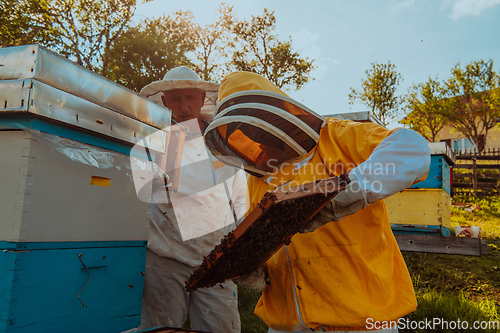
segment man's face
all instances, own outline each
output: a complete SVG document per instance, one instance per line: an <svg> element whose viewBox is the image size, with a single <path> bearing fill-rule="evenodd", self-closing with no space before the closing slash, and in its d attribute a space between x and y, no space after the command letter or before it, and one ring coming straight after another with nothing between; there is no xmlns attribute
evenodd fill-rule
<svg viewBox="0 0 500 333"><path fill-rule="evenodd" d="M201 109L204 104L205 96L205 92L194 88L187 89L179 89L164 91L162 98L163 104L172 111L172 116L175 121L179 123L192 119L198 119L201 128L203 128L203 124L201 121Z"/></svg>

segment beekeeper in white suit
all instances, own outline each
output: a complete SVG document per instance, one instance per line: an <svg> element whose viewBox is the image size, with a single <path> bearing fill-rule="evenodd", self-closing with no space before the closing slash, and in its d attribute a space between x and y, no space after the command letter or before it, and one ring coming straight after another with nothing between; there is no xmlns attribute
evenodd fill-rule
<svg viewBox="0 0 500 333"><path fill-rule="evenodd" d="M218 84L202 81L196 73L187 67L181 66L168 71L162 80L153 82L142 89L140 94L152 100L161 101L163 105L171 110L173 120L188 131L182 153L178 191L154 192L151 212L143 300L141 327L143 329L160 326L181 327L189 311L192 329L213 332L240 332L240 321L237 306L237 287L231 280L210 288L202 288L190 294L185 291L185 282L196 268L202 263L202 259L219 243L223 236L234 229L244 217L246 180L244 173L233 167L227 166L217 161L206 149L202 134L208 122L202 118L201 110L204 105L207 92L217 92Z"/></svg>

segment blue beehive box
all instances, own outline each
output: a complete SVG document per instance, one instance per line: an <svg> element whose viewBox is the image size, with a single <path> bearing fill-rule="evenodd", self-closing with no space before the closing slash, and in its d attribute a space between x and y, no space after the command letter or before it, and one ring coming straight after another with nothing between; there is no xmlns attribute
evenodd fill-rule
<svg viewBox="0 0 500 333"><path fill-rule="evenodd" d="M39 332L119 332L139 325L140 321L143 278L145 255L144 247L146 242L109 242L37 243L1 242L0 263L2 263L0 274L0 288L3 292L3 297L0 301L0 309L2 316L0 331L24 333Z"/></svg>
<svg viewBox="0 0 500 333"><path fill-rule="evenodd" d="M451 196L451 180L452 168L455 164L456 160L456 156L448 145L444 142L434 142L429 144L431 151L431 162L429 172L426 179L410 187L416 189L418 188L423 189L425 188L442 189Z"/></svg>
<svg viewBox="0 0 500 333"><path fill-rule="evenodd" d="M148 161L147 156L130 156L131 148L148 138L149 155L164 153L168 137L164 129L170 125L170 112L126 89L67 60L37 45L29 45L0 49L0 191L0 332L119 332L139 326L149 218L149 203L138 199L132 174L131 160Z"/></svg>

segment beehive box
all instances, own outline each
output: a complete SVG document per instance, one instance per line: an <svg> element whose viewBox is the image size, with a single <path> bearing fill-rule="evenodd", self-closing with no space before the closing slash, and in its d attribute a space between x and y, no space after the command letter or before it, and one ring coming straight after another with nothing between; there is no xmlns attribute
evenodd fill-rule
<svg viewBox="0 0 500 333"><path fill-rule="evenodd" d="M129 168L129 156L93 147L93 154L73 140L62 139L58 136L42 135L36 132L16 131L0 131L0 177L2 185L0 192L0 236L4 241L37 242L116 241L147 240L148 218L148 204L138 200ZM56 145L44 138L63 141L76 148L71 148L72 154L87 153L86 157L95 159L94 163L98 164L97 157L104 156L113 160L112 164L95 166L89 162L73 160L53 147Z"/></svg>
<svg viewBox="0 0 500 333"><path fill-rule="evenodd" d="M385 199L390 223L394 233L413 233L448 236L450 235L451 223L451 199L449 194L445 191L441 189L406 189Z"/></svg>
<svg viewBox="0 0 500 333"><path fill-rule="evenodd" d="M451 168L455 165L456 157L449 146L444 142L435 142L429 143L429 147L431 150L431 162L429 172L426 179L423 181L413 185L411 188L418 188L422 189L425 188L442 189L450 195L451 195Z"/></svg>
<svg viewBox="0 0 500 333"><path fill-rule="evenodd" d="M3 249L0 253L0 287L3 296L0 300L0 332L30 333L35 332L120 332L140 325L141 303L142 294L145 257L144 248L146 241L126 242L90 242L24 243L0 242Z"/></svg>
<svg viewBox="0 0 500 333"><path fill-rule="evenodd" d="M0 332L120 332L139 325L150 204L137 198L131 167L131 149L136 143L148 146L149 152L165 153L166 133L160 130L170 124L170 112L126 89L69 61L37 45L0 48L0 184L0 277ZM137 153L133 158L146 161L146 154Z"/></svg>

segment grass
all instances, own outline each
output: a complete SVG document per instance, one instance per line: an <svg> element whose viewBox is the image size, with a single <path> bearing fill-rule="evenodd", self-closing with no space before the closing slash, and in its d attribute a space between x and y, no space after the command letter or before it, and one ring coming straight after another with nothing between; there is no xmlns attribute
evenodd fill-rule
<svg viewBox="0 0 500 333"><path fill-rule="evenodd" d="M452 215L451 219L452 227L458 225L470 225L479 226L482 230L482 236L488 240L488 254L478 257L408 252L403 253L408 268L413 280L416 292L435 290L448 293L461 292L471 300L481 301L487 298L500 304L500 197L491 200L472 198L469 203L478 204L483 208L479 211L468 212L458 208L452 208Z"/></svg>
<svg viewBox="0 0 500 333"><path fill-rule="evenodd" d="M430 291L432 292L421 293L417 292L417 296L418 306L417 310L404 318L399 328L400 333L413 332L428 332L430 327L433 332L478 332L473 325L477 322L492 326L483 326L482 332L498 332L498 326L490 322L500 322L497 306L494 301L486 300L475 302L470 300L462 294L447 294L442 292ZM419 328L416 324L420 322L425 323L432 323L436 326L424 326L424 324ZM459 325L460 330L454 325Z"/></svg>
<svg viewBox="0 0 500 333"><path fill-rule="evenodd" d="M255 307L261 294L256 292L252 290L238 285L238 305L240 314L241 326L241 333L266 333L268 329L267 325L258 317L253 313Z"/></svg>
<svg viewBox="0 0 500 333"><path fill-rule="evenodd" d="M462 196L460 197L454 197L452 201L464 203L475 204L480 206L481 210L472 212L468 212L462 209L452 207L452 216L451 221L453 227L457 225L468 225L479 226L482 230L482 237L490 239L500 239L500 196L488 198L483 198L472 196Z"/></svg>
<svg viewBox="0 0 500 333"><path fill-rule="evenodd" d="M459 225L479 226L482 230L482 237L488 239L488 254L478 257L407 252L403 253L408 269L411 275L418 302L418 309L404 318L418 321L433 318L443 318L449 321L455 321L459 319L472 325L474 321L500 321L499 309L500 305L500 197L482 198L469 196L456 198L452 201L479 205L482 209L470 212L457 208L452 208L452 215L451 219L452 227ZM426 332L426 330L401 330L399 332ZM471 327L467 330L460 330L460 332L479 332ZM458 330L442 329L435 332L455 332ZM498 332L498 330L479 330L483 332Z"/></svg>
<svg viewBox="0 0 500 333"><path fill-rule="evenodd" d="M488 255L477 257L437 254L413 253L405 253L403 254L414 285L415 291L421 293L429 292L434 290L439 292L450 293L462 293L471 300L481 301L487 298L500 304L500 270L498 266L500 265L500 241L495 241L495 244L490 244Z"/></svg>

